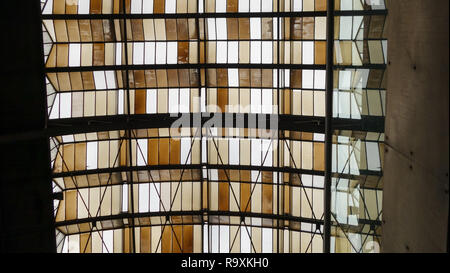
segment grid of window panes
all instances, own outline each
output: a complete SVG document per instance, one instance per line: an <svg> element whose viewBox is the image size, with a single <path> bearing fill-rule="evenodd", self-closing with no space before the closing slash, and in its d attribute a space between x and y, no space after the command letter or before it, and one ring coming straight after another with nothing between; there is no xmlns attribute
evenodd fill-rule
<svg viewBox="0 0 450 273"><path fill-rule="evenodd" d="M219 128L187 128L175 132L167 128L105 131L51 137L53 180L55 191L62 191L63 199L56 202L55 214L59 252L322 252L324 168L324 135L320 133L277 130L270 132L247 128ZM215 112L312 116L325 117L326 0L66 0L43 1L43 27L49 119L56 119L126 115ZM377 70L364 68L364 64L379 64L387 43L365 36L370 24L365 16L350 16L351 20L336 17L337 26L335 48L335 63L352 69L335 70L335 117L358 119L368 116L383 116L385 89L370 87ZM336 132L334 175L340 182L335 188L348 193L357 188L364 196L378 196L381 183L372 169L377 166L372 152L384 136L369 132ZM339 245L340 233L367 234L366 230L355 230L349 216L339 210L333 245L336 251L352 251ZM358 1L336 0L336 10L359 10ZM362 212L366 202L351 203L362 214L358 219L372 218ZM333 197L336 212L349 197ZM340 162L350 155L354 157L348 165Z"/></svg>
<svg viewBox="0 0 450 273"><path fill-rule="evenodd" d="M332 186L332 226L331 252L380 252L382 205L384 141L384 133L377 131L368 131L336 130L333 135ZM335 21L335 29L334 64L338 66L352 66L352 68L335 68L334 75L333 116L339 118L366 120L384 119L385 114L386 82L385 66L387 62L386 14L381 13L372 15L356 16L336 16ZM369 9L386 12L388 1L336 1L336 10L357 11Z"/></svg>

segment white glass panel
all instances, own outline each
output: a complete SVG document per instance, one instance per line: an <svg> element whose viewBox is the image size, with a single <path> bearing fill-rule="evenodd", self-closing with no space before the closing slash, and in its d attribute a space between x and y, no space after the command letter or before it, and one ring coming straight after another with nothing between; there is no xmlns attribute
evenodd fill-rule
<svg viewBox="0 0 450 273"><path fill-rule="evenodd" d="M250 46L251 44L250 55L251 55L250 62L253 63L261 63L261 42L257 41L251 41Z"/></svg>
<svg viewBox="0 0 450 273"><path fill-rule="evenodd" d="M81 14L89 14L90 6L90 0L79 0L78 7L78 13Z"/></svg>
<svg viewBox="0 0 450 273"><path fill-rule="evenodd" d="M166 0L165 3L165 12L168 13L175 13L176 11L176 0Z"/></svg>
<svg viewBox="0 0 450 273"><path fill-rule="evenodd" d="M250 2L250 0L239 0L238 9L239 12L249 12Z"/></svg>
<svg viewBox="0 0 450 273"><path fill-rule="evenodd" d="M271 64L272 62L272 55L273 57L272 49L273 47L272 42L264 41L262 43L262 63L267 64Z"/></svg>
<svg viewBox="0 0 450 273"><path fill-rule="evenodd" d="M262 236L263 240L262 245L262 252L265 253L272 253L273 248L272 245L272 229L268 228L262 228Z"/></svg>
<svg viewBox="0 0 450 273"><path fill-rule="evenodd" d="M87 167L85 167L89 170L90 169L96 169L97 167L97 153L98 155L97 146L97 142L87 142L87 158L86 163L87 161Z"/></svg>
<svg viewBox="0 0 450 273"><path fill-rule="evenodd" d="M178 48L177 42L168 42L167 45L167 64L177 64L178 57L177 46Z"/></svg>
<svg viewBox="0 0 450 273"><path fill-rule="evenodd" d="M147 165L147 139L138 139L137 141L137 145L138 145L136 153L137 153L137 165L139 166L143 166Z"/></svg>
<svg viewBox="0 0 450 273"><path fill-rule="evenodd" d="M145 42L145 64L155 64L155 42Z"/></svg>
<svg viewBox="0 0 450 273"><path fill-rule="evenodd" d="M307 41L302 43L302 56L303 64L314 64L314 42Z"/></svg>
<svg viewBox="0 0 450 273"><path fill-rule="evenodd" d="M58 96L60 97L60 113L59 118L70 118L71 116L71 93L62 93Z"/></svg>
<svg viewBox="0 0 450 273"><path fill-rule="evenodd" d="M179 94L179 90L177 89L169 89L169 113L178 113L179 111L179 102L178 98Z"/></svg>
<svg viewBox="0 0 450 273"><path fill-rule="evenodd" d="M142 0L131 0L131 13L134 14L138 14L142 12ZM143 1L146 2L146 1L147 0Z"/></svg>
<svg viewBox="0 0 450 273"><path fill-rule="evenodd" d="M261 10L261 0L250 0L250 12L260 12Z"/></svg>
<svg viewBox="0 0 450 273"><path fill-rule="evenodd" d="M133 44L133 64L140 65L138 64L143 64L144 52L144 43L140 42L137 42Z"/></svg>
<svg viewBox="0 0 450 273"><path fill-rule="evenodd" d="M248 233L252 231L249 228L248 232L246 227L242 225L240 229L241 245L241 253L250 253L251 251L251 243L250 238Z"/></svg>
<svg viewBox="0 0 450 273"><path fill-rule="evenodd" d="M96 89L106 89L106 84L105 75L103 71L95 71L93 72L94 76L94 80Z"/></svg>
<svg viewBox="0 0 450 273"><path fill-rule="evenodd" d="M156 64L165 64L166 62L166 43L164 42L157 42L156 45Z"/></svg>
<svg viewBox="0 0 450 273"><path fill-rule="evenodd" d="M314 89L325 89L326 77L326 71L324 70L315 70L314 73Z"/></svg>
<svg viewBox="0 0 450 273"><path fill-rule="evenodd" d="M239 78L238 69L228 69L228 83L230 87L238 87L239 85Z"/></svg>
<svg viewBox="0 0 450 273"><path fill-rule="evenodd" d="M226 18L217 18L216 20L217 40L226 40L227 38L227 29Z"/></svg>
<svg viewBox="0 0 450 273"><path fill-rule="evenodd" d="M217 44L217 48L216 52L217 56L217 63L226 63L227 61L227 42L223 41L219 41L215 44Z"/></svg>
<svg viewBox="0 0 450 273"><path fill-rule="evenodd" d="M308 89L312 89L313 88L314 78L314 71L312 70L303 70L302 73L302 88Z"/></svg>
<svg viewBox="0 0 450 273"><path fill-rule="evenodd" d="M228 42L228 63L238 63L239 51L239 43L237 42Z"/></svg>
<svg viewBox="0 0 450 273"><path fill-rule="evenodd" d="M293 11L302 11L302 4L303 4L301 0L294 0L293 3Z"/></svg>
<svg viewBox="0 0 450 273"><path fill-rule="evenodd" d="M112 230L106 230L101 233L103 233L102 236L103 241L102 246L103 253L113 253L114 249L113 250L113 245L114 231Z"/></svg>
<svg viewBox="0 0 450 273"><path fill-rule="evenodd" d="M143 3L143 11L144 15L146 13L153 13L153 0L144 0Z"/></svg>
<svg viewBox="0 0 450 273"><path fill-rule="evenodd" d="M229 240L229 226L221 225L220 228L220 253L229 253L229 249L230 245Z"/></svg>
<svg viewBox="0 0 450 273"><path fill-rule="evenodd" d="M81 59L80 56L81 52L81 48L80 44L79 44L71 43L73 44L69 44L69 66L73 67L76 66L80 66Z"/></svg>
<svg viewBox="0 0 450 273"><path fill-rule="evenodd" d="M250 38L253 39L261 39L261 18L250 18Z"/></svg>
<svg viewBox="0 0 450 273"><path fill-rule="evenodd" d="M216 12L222 12L220 13L226 12L226 0L216 0Z"/></svg>
<svg viewBox="0 0 450 273"><path fill-rule="evenodd" d="M145 212L149 212L149 184L147 183L143 183L138 185L139 187L139 212L141 213Z"/></svg>

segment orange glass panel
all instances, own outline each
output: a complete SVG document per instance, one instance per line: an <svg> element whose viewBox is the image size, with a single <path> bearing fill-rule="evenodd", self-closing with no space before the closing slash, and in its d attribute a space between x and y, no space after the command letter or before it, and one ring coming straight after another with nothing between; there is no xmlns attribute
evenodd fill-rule
<svg viewBox="0 0 450 273"><path fill-rule="evenodd" d="M68 65L68 59L69 49L68 44L58 44L56 45L57 53L57 66L60 67L67 67Z"/></svg>
<svg viewBox="0 0 450 273"><path fill-rule="evenodd" d="M243 87L250 87L250 73L249 69L239 69L239 76L240 86Z"/></svg>
<svg viewBox="0 0 450 273"><path fill-rule="evenodd" d="M64 14L65 12L65 0L54 0L53 5L53 13L56 14Z"/></svg>
<svg viewBox="0 0 450 273"><path fill-rule="evenodd" d="M82 143L77 143L75 147L75 153L76 151L75 160L75 170L84 170L86 167L86 142Z"/></svg>
<svg viewBox="0 0 450 273"><path fill-rule="evenodd" d="M157 86L156 79L156 74L155 70L145 70L144 75L145 73L146 86L150 88L155 87Z"/></svg>
<svg viewBox="0 0 450 273"><path fill-rule="evenodd" d="M83 233L85 234L80 234L80 253L91 253L92 251L92 236L88 233Z"/></svg>
<svg viewBox="0 0 450 273"><path fill-rule="evenodd" d="M240 210L243 212L250 212L251 210L250 194L251 192L251 184L247 183L241 183L240 186ZM251 179L251 175L250 171L241 171L241 181L245 182L249 182Z"/></svg>
<svg viewBox="0 0 450 273"><path fill-rule="evenodd" d="M262 87L268 88L272 88L273 86L273 73L271 69L262 69Z"/></svg>
<svg viewBox="0 0 450 273"><path fill-rule="evenodd" d="M72 90L83 90L83 87L81 73L79 72L70 72L69 74L70 78L70 82L71 84Z"/></svg>
<svg viewBox="0 0 450 273"><path fill-rule="evenodd" d="M94 41L104 41L103 29L103 25L101 20L91 20L92 36Z"/></svg>
<svg viewBox="0 0 450 273"><path fill-rule="evenodd" d="M227 36L229 40L236 40L239 38L238 31L239 30L238 27L239 26L237 18L227 18Z"/></svg>
<svg viewBox="0 0 450 273"><path fill-rule="evenodd" d="M180 164L180 146L181 142L180 139L170 139L170 164Z"/></svg>
<svg viewBox="0 0 450 273"><path fill-rule="evenodd" d="M325 0L315 0L315 10L318 11L326 11L327 7L327 1Z"/></svg>
<svg viewBox="0 0 450 273"><path fill-rule="evenodd" d="M227 69L224 69L220 68L218 69L217 70L217 85L222 87L227 86L228 86L228 73Z"/></svg>
<svg viewBox="0 0 450 273"><path fill-rule="evenodd" d="M150 253L151 251L150 244L151 240L150 233L150 227L141 227L140 232L140 252L143 253Z"/></svg>
<svg viewBox="0 0 450 273"><path fill-rule="evenodd" d="M146 90L141 89L137 89L135 92L135 114L145 114L146 112Z"/></svg>
<svg viewBox="0 0 450 273"><path fill-rule="evenodd" d="M227 12L238 12L238 0L227 0Z"/></svg>
<svg viewBox="0 0 450 273"><path fill-rule="evenodd" d="M74 1L66 1L66 14L77 14L78 7Z"/></svg>
<svg viewBox="0 0 450 273"><path fill-rule="evenodd" d="M132 252L131 245L131 235L130 228L126 228L124 229L123 230L123 249L124 253L130 253Z"/></svg>
<svg viewBox="0 0 450 273"><path fill-rule="evenodd" d="M66 20L68 32L70 42L79 42L80 40L80 34L79 30L78 21L76 20Z"/></svg>
<svg viewBox="0 0 450 273"><path fill-rule="evenodd" d="M179 71L178 69L178 73L179 85L181 87L186 87L190 86L189 71L188 69L180 69Z"/></svg>
<svg viewBox="0 0 450 273"><path fill-rule="evenodd" d="M74 169L74 145L72 144L67 144L63 146L63 171L73 171Z"/></svg>
<svg viewBox="0 0 450 273"><path fill-rule="evenodd" d="M315 41L315 50L314 48L315 54L315 64L325 64L326 62L326 42L324 41Z"/></svg>
<svg viewBox="0 0 450 273"><path fill-rule="evenodd" d="M284 212L285 214L289 214L290 212L290 191L291 187L286 186L285 188L284 186Z"/></svg>
<svg viewBox="0 0 450 273"><path fill-rule="evenodd" d="M310 39L310 40L314 39L314 17L305 17L303 18L302 31L302 39L306 40Z"/></svg>
<svg viewBox="0 0 450 273"><path fill-rule="evenodd" d="M180 225L174 225L173 228L174 234L173 232L172 245L172 252L175 253L181 253L182 241L182 226Z"/></svg>
<svg viewBox="0 0 450 273"><path fill-rule="evenodd" d="M169 69L167 70L168 86L171 87L179 87L178 76L177 70L175 69Z"/></svg>
<svg viewBox="0 0 450 273"><path fill-rule="evenodd" d="M300 40L302 37L302 29L303 27L302 22L302 18L298 17L297 17L290 19L291 25L291 33L292 37L290 37L294 40Z"/></svg>
<svg viewBox="0 0 450 273"><path fill-rule="evenodd" d="M217 104L220 109L221 110L217 109L219 110L217 111L226 112L226 105L228 105L228 89L223 88L219 88L217 91Z"/></svg>
<svg viewBox="0 0 450 273"><path fill-rule="evenodd" d="M291 88L302 88L302 70L294 69L290 71L290 80Z"/></svg>
<svg viewBox="0 0 450 273"><path fill-rule="evenodd" d="M104 65L105 55L105 45L102 43L95 43L93 46L93 54L94 52L93 61L93 65Z"/></svg>
<svg viewBox="0 0 450 273"><path fill-rule="evenodd" d="M262 212L265 213L271 214L273 209L272 207L273 205L273 186L271 185L262 184Z"/></svg>
<svg viewBox="0 0 450 273"><path fill-rule="evenodd" d="M162 233L161 246L162 247L161 250L162 253L171 253L172 251L172 247L171 249L172 243L172 229L168 222L166 225L162 227L164 229Z"/></svg>
<svg viewBox="0 0 450 273"><path fill-rule="evenodd" d="M184 18L185 19L177 19L178 41L179 40L187 40L189 39L188 34L188 20Z"/></svg>
<svg viewBox="0 0 450 273"><path fill-rule="evenodd" d="M165 20L166 34L166 39L169 40L177 40L177 24L176 19L167 19Z"/></svg>
<svg viewBox="0 0 450 273"><path fill-rule="evenodd" d="M153 10L155 14L158 14L165 13L165 0L154 0L154 10Z"/></svg>
<svg viewBox="0 0 450 273"><path fill-rule="evenodd" d="M251 69L251 87L261 87L261 81L262 83L261 74L261 69Z"/></svg>
<svg viewBox="0 0 450 273"><path fill-rule="evenodd" d="M239 18L239 38L242 39L250 39L250 27L249 18Z"/></svg>
<svg viewBox="0 0 450 273"><path fill-rule="evenodd" d="M314 169L317 170L323 171L324 169L324 160L324 143L314 143Z"/></svg>
<svg viewBox="0 0 450 273"><path fill-rule="evenodd" d="M183 251L181 252L186 253L193 253L193 226L191 225L183 225L183 243L182 245Z"/></svg>
<svg viewBox="0 0 450 273"><path fill-rule="evenodd" d="M72 191L67 191L66 190L64 200L65 198L65 206L66 210L65 215L66 215L65 220L72 220L77 218L77 191L75 190L70 190Z"/></svg>
<svg viewBox="0 0 450 273"><path fill-rule="evenodd" d="M92 41L92 36L90 24L90 20L78 20L78 24L80 29L80 33L81 41L85 42Z"/></svg>
<svg viewBox="0 0 450 273"><path fill-rule="evenodd" d="M169 163L169 139L167 138L163 138L159 140L159 164L164 165L170 164Z"/></svg>
<svg viewBox="0 0 450 273"><path fill-rule="evenodd" d="M93 73L91 72L82 72L82 77L84 88L85 89L89 90L95 89L94 81L93 77Z"/></svg>
<svg viewBox="0 0 450 273"><path fill-rule="evenodd" d="M218 193L219 210L224 211L228 211L229 209L229 186L228 182L219 182L219 195ZM225 170L219 170L218 174L219 176L219 180L222 181L228 181L227 174L226 176Z"/></svg>
<svg viewBox="0 0 450 273"><path fill-rule="evenodd" d="M120 149L120 166L127 166L127 160L128 156L127 149L128 151L128 146L127 141L129 140L122 140L122 143Z"/></svg>
<svg viewBox="0 0 450 273"><path fill-rule="evenodd" d="M166 87L168 86L167 79L167 74L166 70L156 70L157 80L158 87Z"/></svg>
<svg viewBox="0 0 450 273"><path fill-rule="evenodd" d="M303 132L301 134L301 139L304 140L308 140L312 141L313 139L313 133Z"/></svg>
<svg viewBox="0 0 450 273"><path fill-rule="evenodd" d="M291 112L291 90L287 89L286 89L284 91L283 89L284 97L283 106L284 114L290 114Z"/></svg>
<svg viewBox="0 0 450 273"><path fill-rule="evenodd" d="M133 39L135 41L143 41L144 39L143 23L142 19L131 19L131 23Z"/></svg>
<svg viewBox="0 0 450 273"><path fill-rule="evenodd" d="M145 75L143 70L135 70L133 74L134 78L134 84L135 88L146 88Z"/></svg>
<svg viewBox="0 0 450 273"><path fill-rule="evenodd" d="M91 0L90 3L90 13L93 14L101 14L102 12L102 0Z"/></svg>

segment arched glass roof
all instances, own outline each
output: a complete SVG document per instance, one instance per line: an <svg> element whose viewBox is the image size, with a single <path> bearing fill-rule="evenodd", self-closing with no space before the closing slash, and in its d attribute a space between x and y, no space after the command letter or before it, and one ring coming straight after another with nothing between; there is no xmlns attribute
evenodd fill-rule
<svg viewBox="0 0 450 273"><path fill-rule="evenodd" d="M386 8L384 1L336 0L334 10L334 39L328 45L333 47L333 89L327 91L327 0L85 0L42 0L42 23L48 102L48 114L54 191L60 193L55 201L55 225L59 252L136 252L281 253L324 252L324 240L329 240L331 252L376 252L381 233L382 168L384 132L386 40L384 35ZM333 92L332 131L326 131L326 92ZM324 208L327 171L330 173L331 211ZM330 146L330 170L326 170L326 135L332 135ZM328 239L324 233L324 220L327 213L331 218L331 232Z"/></svg>

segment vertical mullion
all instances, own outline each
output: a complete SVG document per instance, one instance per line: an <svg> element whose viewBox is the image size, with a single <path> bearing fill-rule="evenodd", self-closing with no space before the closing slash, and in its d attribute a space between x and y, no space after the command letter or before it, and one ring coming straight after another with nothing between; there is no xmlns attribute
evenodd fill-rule
<svg viewBox="0 0 450 273"><path fill-rule="evenodd" d="M332 103L333 97L333 54L334 32L334 0L327 0L327 30L326 43L327 47L326 58L326 98L325 105L326 109L325 126L325 172L324 203L324 232L323 253L330 253L331 220L331 181L332 153L332 131L331 126L333 111Z"/></svg>
<svg viewBox="0 0 450 273"><path fill-rule="evenodd" d="M125 57L125 62L128 67L128 47L127 40L126 5L126 1L122 0L123 9L122 11L124 16L123 20L124 24L124 37ZM131 105L130 100L129 73L128 75L129 71L126 67L125 72L126 81L125 88L126 86L127 106L128 116L131 116L130 109ZM133 173L134 172L130 171L130 179L129 183L130 187L129 189L131 192L130 196L131 204L131 214L134 215L134 200L133 177ZM132 164L132 152L131 133L131 129L129 128L129 124L127 124L128 129L127 127L126 131L128 140L129 155L129 159L130 167ZM137 252L136 251L134 218L131 216L132 240L132 245L133 253Z"/></svg>

